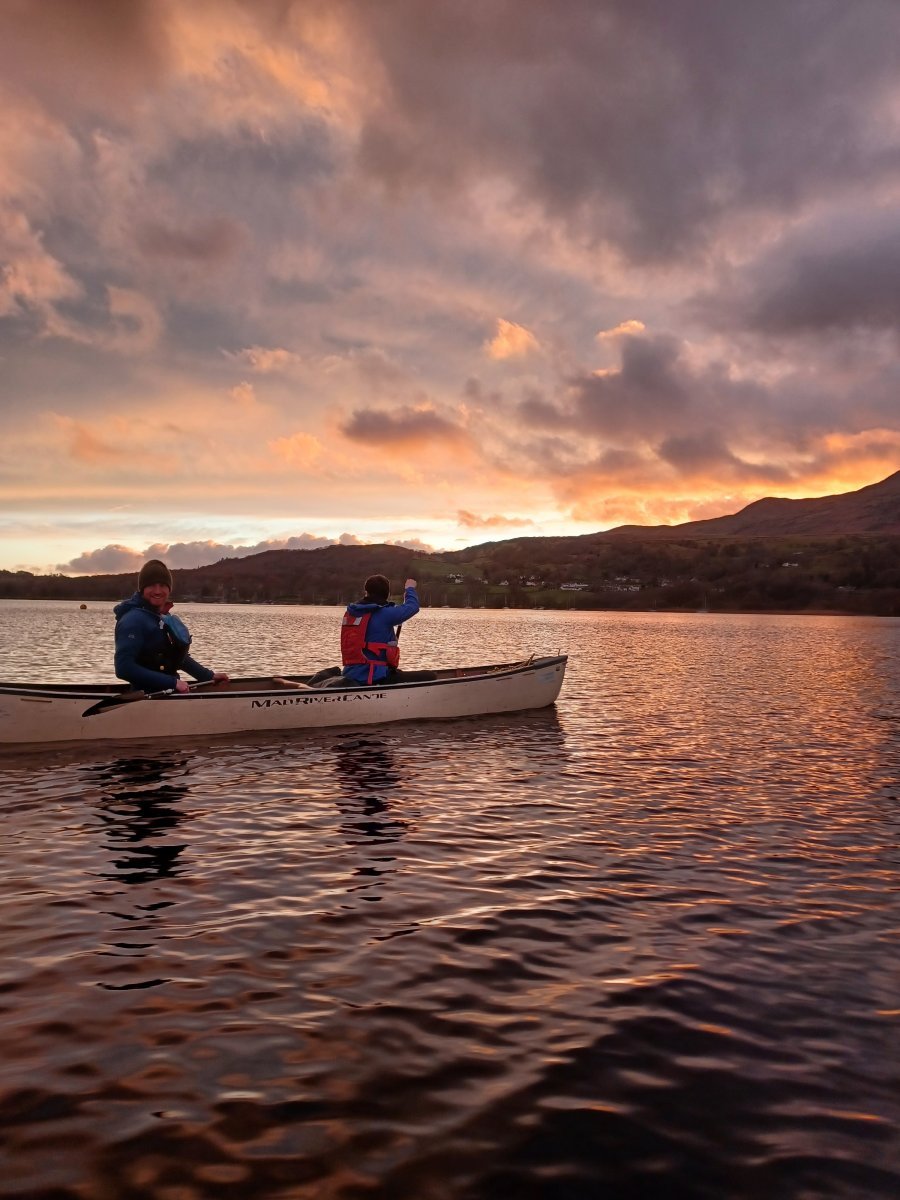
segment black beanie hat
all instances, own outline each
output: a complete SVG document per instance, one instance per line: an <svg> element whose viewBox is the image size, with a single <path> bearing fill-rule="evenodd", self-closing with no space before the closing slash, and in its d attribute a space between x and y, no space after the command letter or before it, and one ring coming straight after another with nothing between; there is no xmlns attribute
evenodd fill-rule
<svg viewBox="0 0 900 1200"><path fill-rule="evenodd" d="M138 579L138 591L142 593L145 588L154 584L162 584L171 590L173 586L172 574L164 563L159 560L150 560L142 566Z"/></svg>
<svg viewBox="0 0 900 1200"><path fill-rule="evenodd" d="M365 584L365 592L366 596L381 603L387 602L390 594L390 582L384 575L373 575L366 579Z"/></svg>

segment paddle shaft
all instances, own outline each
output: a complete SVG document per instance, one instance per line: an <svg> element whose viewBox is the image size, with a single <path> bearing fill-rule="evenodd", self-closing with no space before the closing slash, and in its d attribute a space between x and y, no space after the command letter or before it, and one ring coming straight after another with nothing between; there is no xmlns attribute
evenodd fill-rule
<svg viewBox="0 0 900 1200"><path fill-rule="evenodd" d="M113 710L122 704L184 693L178 693L177 687L148 693L142 690L133 691L106 697L89 707L81 716L87 717L100 714ZM214 680L204 680L188 686L191 692Z"/></svg>

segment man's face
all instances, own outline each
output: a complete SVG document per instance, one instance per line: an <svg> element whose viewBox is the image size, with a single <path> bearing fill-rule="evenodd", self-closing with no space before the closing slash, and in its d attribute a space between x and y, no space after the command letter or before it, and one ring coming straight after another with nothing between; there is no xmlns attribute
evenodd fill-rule
<svg viewBox="0 0 900 1200"><path fill-rule="evenodd" d="M161 583L154 583L142 589L142 596L150 605L156 609L160 609L168 600L170 595L171 589L167 586Z"/></svg>

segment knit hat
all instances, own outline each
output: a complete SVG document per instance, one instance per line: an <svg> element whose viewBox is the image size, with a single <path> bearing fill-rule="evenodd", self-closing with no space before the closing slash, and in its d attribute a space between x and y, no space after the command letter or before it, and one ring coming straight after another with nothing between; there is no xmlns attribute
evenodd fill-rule
<svg viewBox="0 0 900 1200"><path fill-rule="evenodd" d="M366 597L378 602L383 603L387 602L390 594L390 581L383 575L374 575L366 579L365 584L365 591Z"/></svg>
<svg viewBox="0 0 900 1200"><path fill-rule="evenodd" d="M159 560L150 560L142 566L138 579L138 591L142 592L146 588L154 584L162 584L171 590L173 586L172 574L164 563Z"/></svg>

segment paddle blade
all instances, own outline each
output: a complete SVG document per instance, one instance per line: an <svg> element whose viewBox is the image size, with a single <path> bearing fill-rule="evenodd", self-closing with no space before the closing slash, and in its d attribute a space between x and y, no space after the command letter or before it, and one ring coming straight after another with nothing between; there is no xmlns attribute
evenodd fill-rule
<svg viewBox="0 0 900 1200"><path fill-rule="evenodd" d="M137 690L118 694L105 697L85 710L82 716L87 717L110 711L122 705L155 697L173 694L176 689L166 689L153 693L147 693L141 690Z"/></svg>

